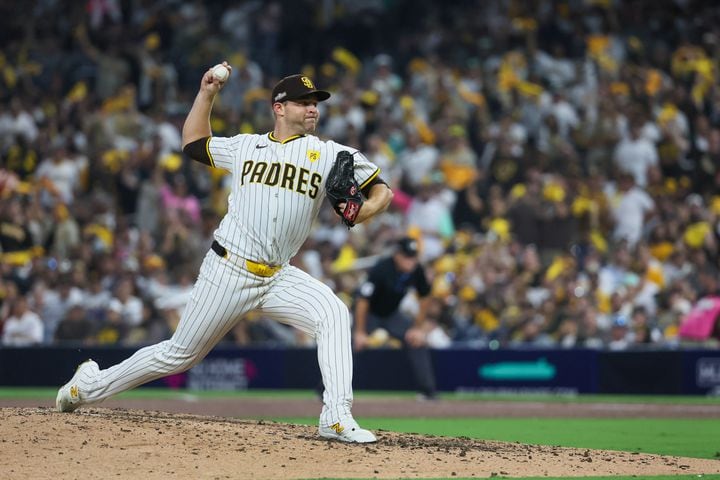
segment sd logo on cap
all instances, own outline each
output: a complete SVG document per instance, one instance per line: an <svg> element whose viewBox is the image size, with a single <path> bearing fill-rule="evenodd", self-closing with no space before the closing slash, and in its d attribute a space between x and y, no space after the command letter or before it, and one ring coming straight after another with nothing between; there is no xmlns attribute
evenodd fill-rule
<svg viewBox="0 0 720 480"><path fill-rule="evenodd" d="M314 84L309 77L298 74L284 77L283 79L278 82L272 90L271 103L282 102L290 100L296 100L313 96L319 101L325 101L330 97L330 93L326 91L316 89Z"/></svg>

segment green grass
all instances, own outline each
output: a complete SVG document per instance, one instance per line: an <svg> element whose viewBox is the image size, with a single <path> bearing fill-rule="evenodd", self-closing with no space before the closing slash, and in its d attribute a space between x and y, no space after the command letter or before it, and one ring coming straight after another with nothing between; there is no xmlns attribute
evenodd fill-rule
<svg viewBox="0 0 720 480"><path fill-rule="evenodd" d="M676 404L699 405L720 405L720 396L684 396L622 395L563 395L541 394L518 394L514 395L485 393L461 393L451 393L449 398L460 400L501 401L514 402L531 402L535 401L542 402L569 403L622 403L639 404L643 403L654 404Z"/></svg>
<svg viewBox="0 0 720 480"><path fill-rule="evenodd" d="M442 400L525 402L586 403L632 403L706 405L720 405L720 396L663 396L641 395L580 395L522 394L465 393L441 393ZM272 398L305 399L315 398L315 392L310 390L275 390L255 389L243 391L191 391L149 387L140 388L121 394L120 398L136 398L181 399L189 396L200 399L225 398ZM58 388L34 388L0 387L0 398L54 398ZM383 391L355 391L355 397L359 399L387 398L414 399L416 395L414 392Z"/></svg>
<svg viewBox="0 0 720 480"><path fill-rule="evenodd" d="M570 477L560 477L564 480L580 479L585 480L622 480L626 479L631 480L701 480L720 480L720 475L680 475L666 476L634 476L630 477L612 476L608 477L602 476ZM554 477L506 477L498 476L492 478L497 479L511 478L514 480L548 480ZM325 478L322 480L373 480L371 479L353 479L341 478L337 479L329 478ZM464 478L452 477L452 479L441 479L437 478L432 480L469 480L471 479Z"/></svg>
<svg viewBox="0 0 720 480"><path fill-rule="evenodd" d="M518 418L496 419L472 418L361 418L362 426L370 429L457 437L462 436L479 439L597 449L614 450L715 459L720 457L720 419L586 419ZM314 418L304 417L300 418L273 418L277 421L313 425L318 421Z"/></svg>

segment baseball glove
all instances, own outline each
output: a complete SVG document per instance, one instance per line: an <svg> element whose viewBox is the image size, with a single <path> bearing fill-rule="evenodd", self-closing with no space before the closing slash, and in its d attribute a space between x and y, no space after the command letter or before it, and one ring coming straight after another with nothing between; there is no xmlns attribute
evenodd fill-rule
<svg viewBox="0 0 720 480"><path fill-rule="evenodd" d="M358 183L354 177L354 163L353 156L347 151L340 151L337 155L335 162L328 175L326 183L326 194L329 200L336 212L341 218L344 224L349 228L353 227L363 201ZM344 209L339 206L344 203Z"/></svg>

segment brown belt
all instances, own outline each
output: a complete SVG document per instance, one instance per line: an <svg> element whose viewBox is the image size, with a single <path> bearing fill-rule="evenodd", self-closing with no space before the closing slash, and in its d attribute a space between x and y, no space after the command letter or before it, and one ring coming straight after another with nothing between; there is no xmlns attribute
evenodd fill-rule
<svg viewBox="0 0 720 480"><path fill-rule="evenodd" d="M240 259L248 271L258 276L265 277L271 277L280 270L281 266L279 265L269 265L256 262L246 259ZM210 248L219 256L226 259L229 259L229 253L227 249L214 240Z"/></svg>

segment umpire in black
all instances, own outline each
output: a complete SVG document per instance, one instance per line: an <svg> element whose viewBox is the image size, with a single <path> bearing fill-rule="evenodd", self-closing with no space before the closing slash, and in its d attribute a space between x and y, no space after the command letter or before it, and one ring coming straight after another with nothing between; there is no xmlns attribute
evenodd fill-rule
<svg viewBox="0 0 720 480"><path fill-rule="evenodd" d="M368 334L379 328L385 329L391 337L400 341L408 355L418 389L423 398L434 399L436 395L434 374L429 350L426 346L425 306L430 287L425 271L418 258L418 245L416 240L405 237L398 242L392 255L379 261L368 273L367 279L361 284L354 306L354 345L356 353L367 347L369 338ZM420 307L417 315L414 319L399 310L400 303L410 288L414 288L420 299Z"/></svg>

